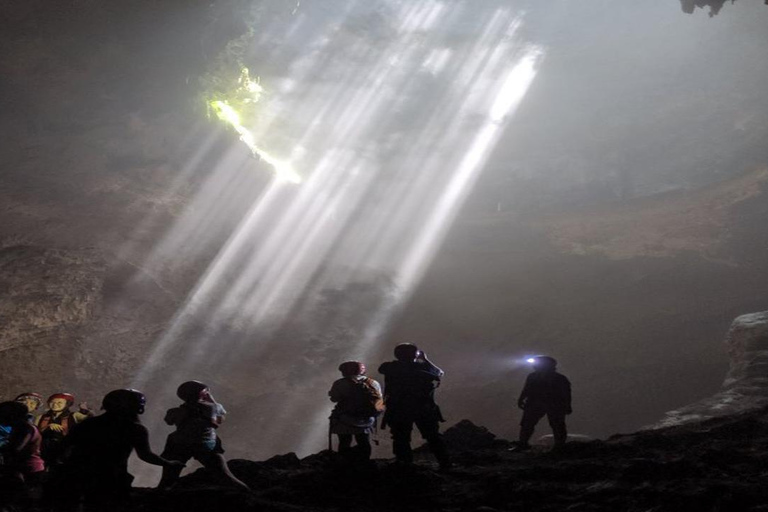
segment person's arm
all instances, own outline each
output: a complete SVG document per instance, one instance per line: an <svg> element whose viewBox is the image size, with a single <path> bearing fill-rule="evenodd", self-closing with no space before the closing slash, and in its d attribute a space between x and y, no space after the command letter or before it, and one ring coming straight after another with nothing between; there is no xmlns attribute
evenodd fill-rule
<svg viewBox="0 0 768 512"><path fill-rule="evenodd" d="M340 401L340 399L338 387L338 381L335 381L332 385L332 386L328 392L329 400L335 403L336 403Z"/></svg>
<svg viewBox="0 0 768 512"><path fill-rule="evenodd" d="M18 454L25 448L32 439L34 435L34 431L31 425L27 427L26 423L25 425L17 425L13 427L7 443L2 450L5 454Z"/></svg>
<svg viewBox="0 0 768 512"><path fill-rule="evenodd" d="M72 416L75 423L79 423L90 417L94 417L95 415L86 402L83 402L78 405L78 411L74 412Z"/></svg>
<svg viewBox="0 0 768 512"><path fill-rule="evenodd" d="M526 379L523 389L518 399L518 407L521 409L525 409L525 405L526 405L529 394L529 390L531 375L529 375Z"/></svg>
<svg viewBox="0 0 768 512"><path fill-rule="evenodd" d="M226 411L222 405L214 402L215 406L215 412L213 420L214 424L214 428L218 428L222 424L224 420L226 415Z"/></svg>
<svg viewBox="0 0 768 512"><path fill-rule="evenodd" d="M564 394L566 409L566 414L572 414L572 394L570 381L565 377L563 375L563 380Z"/></svg>
<svg viewBox="0 0 768 512"><path fill-rule="evenodd" d="M334 383L329 391L329 397L332 402L337 403L342 401L348 397L350 391L348 379L344 378L336 381Z"/></svg>
<svg viewBox="0 0 768 512"><path fill-rule="evenodd" d="M149 443L149 435L147 429L141 425L136 425L136 430L134 434L134 441L133 446L139 459L149 464L164 467L184 467L185 465L178 461L167 460L153 452Z"/></svg>
<svg viewBox="0 0 768 512"><path fill-rule="evenodd" d="M419 351L419 355L417 357L417 361L422 362L425 366L424 371L435 377L438 380L443 377L445 373L442 369L438 367L428 359L426 353L423 351Z"/></svg>
<svg viewBox="0 0 768 512"><path fill-rule="evenodd" d="M168 409L165 415L164 420L165 423L170 426L177 425L183 420L184 410L178 407Z"/></svg>

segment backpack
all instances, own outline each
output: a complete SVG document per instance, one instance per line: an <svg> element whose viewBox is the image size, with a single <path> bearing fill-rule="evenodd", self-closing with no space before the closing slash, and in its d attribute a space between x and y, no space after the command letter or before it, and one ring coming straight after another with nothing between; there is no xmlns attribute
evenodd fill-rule
<svg viewBox="0 0 768 512"><path fill-rule="evenodd" d="M373 384L373 380L369 378L353 381L353 392L349 402L348 410L348 414L358 417L378 417L385 409L384 400L382 395Z"/></svg>

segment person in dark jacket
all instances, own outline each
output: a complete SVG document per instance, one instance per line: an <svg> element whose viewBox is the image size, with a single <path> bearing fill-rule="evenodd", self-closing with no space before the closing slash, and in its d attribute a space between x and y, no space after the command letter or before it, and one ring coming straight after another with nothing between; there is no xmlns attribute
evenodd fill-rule
<svg viewBox="0 0 768 512"><path fill-rule="evenodd" d="M110 392L104 397L102 408L105 414L89 418L74 427L63 443L64 463L55 476L49 500L53 509L67 511L78 510L80 499L84 501L87 510L121 510L127 505L133 477L128 471L128 459L134 449L138 458L149 464L164 467L185 467L182 462L166 459L154 453L150 447L148 429L141 424L139 417L144 411L146 397L135 389L119 389Z"/></svg>
<svg viewBox="0 0 768 512"><path fill-rule="evenodd" d="M44 472L44 464L40 454L42 438L37 428L28 421L28 410L25 404L14 401L0 403L0 427L8 431L8 436L5 443L0 448L0 509L6 510L3 505L11 506L11 510L17 510L12 506L17 506L19 510L26 510L32 506L30 502L32 491L42 483L42 476Z"/></svg>
<svg viewBox="0 0 768 512"><path fill-rule="evenodd" d="M528 375L523 389L518 400L518 407L524 410L522 419L517 449L524 450L530 448L529 441L533 434L537 423L546 415L553 432L555 448L561 448L567 441L567 431L565 417L572 413L571 402L571 384L567 378L556 371L557 362L554 358L547 356L537 356L528 360L533 366L534 371Z"/></svg>
<svg viewBox="0 0 768 512"><path fill-rule="evenodd" d="M442 370L429 361L425 353L412 344L404 343L396 347L394 353L396 360L383 363L378 371L385 376L385 387L384 396L386 409L381 428L390 427L393 443L393 451L397 461L402 464L411 464L413 460L411 445L411 433L415 424L443 469L450 466L450 460L439 430L439 423L444 421L440 409L434 399L434 392L444 374Z"/></svg>

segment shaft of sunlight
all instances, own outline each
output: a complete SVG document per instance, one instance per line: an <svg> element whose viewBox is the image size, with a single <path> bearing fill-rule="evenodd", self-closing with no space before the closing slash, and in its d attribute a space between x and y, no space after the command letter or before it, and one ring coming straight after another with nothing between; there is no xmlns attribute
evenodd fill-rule
<svg viewBox="0 0 768 512"><path fill-rule="evenodd" d="M224 103L215 105L250 151L274 167L277 177L265 188L246 184L253 158L234 147L204 181L188 212L182 214L152 255L149 264L157 269L173 268L177 259L201 261L212 243L217 251L136 378L135 385L182 380L216 366L221 373L242 371L252 377L242 393L258 396L261 376L276 369L247 364L279 352L281 329L311 317L319 339L328 339L329 347L313 342L299 349L314 374L304 377L309 388L326 387L335 376L338 354L366 359L377 355L393 316L420 283L458 211L536 75L545 51L520 39L523 15L506 6L479 8L437 0L367 2L348 0L337 10L314 4L304 5L290 21L276 19L257 40L255 53L277 61L285 58L285 71L279 79L261 81L264 91L259 118L249 127ZM290 436L299 453L309 453L321 445L329 407L321 400L325 395L292 394L286 387L286 401L270 414L286 421L268 421L258 428L266 447ZM359 282L376 283L374 276L386 276L394 291L376 290L382 296L348 344L340 346L334 318L320 316L328 289L344 292ZM219 229L236 199L248 202L241 219L230 230ZM383 11L388 21L358 31L359 19L379 19ZM268 34L284 34L282 46L293 51L274 49ZM292 155L290 164L275 159L261 147L276 148L275 154ZM300 434L285 432L284 423L296 424Z"/></svg>

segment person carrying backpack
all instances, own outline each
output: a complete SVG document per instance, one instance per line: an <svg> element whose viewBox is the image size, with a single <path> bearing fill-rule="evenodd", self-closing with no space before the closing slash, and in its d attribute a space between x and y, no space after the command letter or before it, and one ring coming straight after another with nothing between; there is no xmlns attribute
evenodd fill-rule
<svg viewBox="0 0 768 512"><path fill-rule="evenodd" d="M393 352L397 360L383 363L378 371L385 376L385 397L386 411L381 427L390 426L393 443L393 450L399 464L412 465L411 433L415 424L443 469L451 468L451 462L439 431L439 423L444 421L439 407L434 401L434 391L440 382L444 372L427 359L426 354L413 344L405 343L398 345Z"/></svg>
<svg viewBox="0 0 768 512"><path fill-rule="evenodd" d="M226 414L224 407L215 401L207 385L198 381L186 381L177 388L177 396L185 402L179 406L168 410L164 419L167 424L176 426L176 431L168 436L162 456L167 459L178 460L185 463L191 458L195 458L207 469L228 483L250 492L250 488L232 474L223 455L224 451L216 430L223 421ZM173 486L179 479L182 467L165 467L158 489L167 489Z"/></svg>
<svg viewBox="0 0 768 512"><path fill-rule="evenodd" d="M338 451L341 456L349 461L362 462L370 460L371 452L370 436L376 427L377 417L383 410L383 398L380 384L375 380L365 376L366 368L363 363L356 361L346 361L338 367L343 377L334 382L329 392L330 400L336 404L330 417L330 432L337 435L339 440ZM356 449L352 449L351 445L353 436L356 442Z"/></svg>

